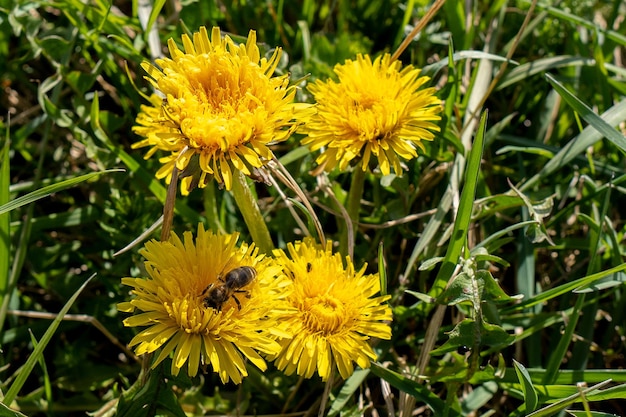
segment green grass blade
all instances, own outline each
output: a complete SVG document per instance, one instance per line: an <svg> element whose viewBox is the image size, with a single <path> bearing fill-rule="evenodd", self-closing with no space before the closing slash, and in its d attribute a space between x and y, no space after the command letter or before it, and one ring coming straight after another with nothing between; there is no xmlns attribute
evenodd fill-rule
<svg viewBox="0 0 626 417"><path fill-rule="evenodd" d="M605 386L608 382L604 382L593 386L581 391L579 391L561 400L541 409L527 415L527 417L546 417L554 415L557 412L574 403L580 401L583 394L590 400L591 395L587 395L587 394L597 390L603 386ZM608 389L604 391L609 391Z"/></svg>
<svg viewBox="0 0 626 417"><path fill-rule="evenodd" d="M574 95L553 77L549 74L546 74L546 78L564 100L591 125L599 132L624 152L626 152L626 137L620 133L598 115L577 97Z"/></svg>
<svg viewBox="0 0 626 417"><path fill-rule="evenodd" d="M11 243L10 234L10 217L9 213L2 213L0 216L0 297L4 297L8 288L9 270L9 264ZM9 149L9 130L7 127L7 135L0 151L0 208L9 202L10 172Z"/></svg>
<svg viewBox="0 0 626 417"><path fill-rule="evenodd" d="M587 285L606 277L626 269L626 263L595 274L589 275L545 291L530 299L510 307L506 307L502 308L502 314L508 314L514 311L520 311L529 308L533 306L547 301L583 286Z"/></svg>
<svg viewBox="0 0 626 417"><path fill-rule="evenodd" d="M617 417L617 415L608 413L601 412L591 411L590 412L584 411L566 410L569 414L575 417Z"/></svg>
<svg viewBox="0 0 626 417"><path fill-rule="evenodd" d="M71 297L60 311L55 319L48 328L20 371L15 380L9 388L3 400L4 404L11 404L16 398L18 393L26 381L35 365L42 355L45 348L51 339L66 313L67 313L82 291L95 276L93 273Z"/></svg>
<svg viewBox="0 0 626 417"><path fill-rule="evenodd" d="M560 385L575 385L577 382L584 381L588 384L595 384L609 379L616 383L626 383L626 370L622 369L597 369L575 370L562 369L558 374L554 383ZM545 373L545 369L539 368L526 368L531 380L535 385L539 385L544 378ZM512 368L507 368L505 374L499 382L506 383L517 382L517 375Z"/></svg>
<svg viewBox="0 0 626 417"><path fill-rule="evenodd" d="M335 398L331 405L327 415L328 417L332 417L338 415L348 403L349 400L360 387L364 380L370 373L370 369L358 369L346 380L340 391Z"/></svg>
<svg viewBox="0 0 626 417"><path fill-rule="evenodd" d="M588 58L565 55L561 56L557 56L540 59L527 63L521 65L513 69L506 74L496 88L497 91L522 81L534 75L556 68L571 66L592 66L596 63L594 59Z"/></svg>
<svg viewBox="0 0 626 417"><path fill-rule="evenodd" d="M581 310L583 307L585 300L585 295L579 295L576 299L575 305L562 335L560 335L558 344L551 353L546 368L546 372L544 376L543 384L552 384L564 358L568 351L568 349L573 340L573 336L577 326Z"/></svg>
<svg viewBox="0 0 626 417"><path fill-rule="evenodd" d="M82 182L86 181L103 174L114 172L123 172L123 169L110 169L103 171L90 173L47 186L25 195L0 206L0 215L46 197L52 194L74 186Z"/></svg>
<svg viewBox="0 0 626 417"><path fill-rule="evenodd" d="M443 415L446 405L440 398L425 385L419 383L411 379L405 377L400 374L383 367L376 363L372 363L370 368L373 374L388 382L392 386L426 404L433 410L434 414L438 416ZM461 414L453 410L449 410L448 417L456 417Z"/></svg>
<svg viewBox="0 0 626 417"><path fill-rule="evenodd" d="M151 31L153 26L161 11L165 3L165 0L155 0L150 13L149 19L146 26L145 31L147 34Z"/></svg>
<svg viewBox="0 0 626 417"><path fill-rule="evenodd" d="M602 139L602 134L592 126L587 126L583 131L569 142L550 160L544 165L542 169L525 183L518 188L522 191L530 188L542 179L547 177L559 169L565 166L578 156L584 153L586 149ZM608 125L615 126L625 120L626 116L626 98L612 107L600 116Z"/></svg>
<svg viewBox="0 0 626 417"><path fill-rule="evenodd" d="M606 38L616 42L626 47L626 37L618 32L611 30L606 30L596 24L591 20L587 20L582 17L576 16L560 8L552 7L545 7L545 10L551 15L563 20L571 22L575 25L579 25L603 34ZM540 4L538 8L542 8Z"/></svg>
<svg viewBox="0 0 626 417"><path fill-rule="evenodd" d="M620 385L611 387L601 391L593 392L586 396L589 401L615 400L620 399L626 399L626 384L622 384Z"/></svg>
<svg viewBox="0 0 626 417"><path fill-rule="evenodd" d="M39 365L42 371L43 387L44 394L45 398L48 403L52 403L53 399L52 386L49 373L43 355L41 355L38 360ZM34 335L29 328L29 334L31 342L35 349L39 343Z"/></svg>
<svg viewBox="0 0 626 417"><path fill-rule="evenodd" d="M462 51L458 51L452 56L452 60L456 62L464 60L490 60L496 62L508 62L509 64L518 65L518 62L511 60L507 60L505 57L478 50L466 50ZM431 77L439 71L448 65L448 60L441 60L437 62L423 67L422 74Z"/></svg>
<svg viewBox="0 0 626 417"><path fill-rule="evenodd" d="M387 274L385 262L384 255L383 241L381 241L378 248L378 267L380 283L380 295L387 295Z"/></svg>
<svg viewBox="0 0 626 417"><path fill-rule="evenodd" d="M480 170L487 116L486 110L481 117L475 140L472 146L468 159L465 181L461 195L457 214L452 235L444 260L429 294L430 296L435 297L442 293L451 277L461 256L466 243L467 233L469 227Z"/></svg>
<svg viewBox="0 0 626 417"><path fill-rule="evenodd" d="M538 395L535 389L529 374L525 367L520 363L514 360L513 361L514 365L517 376L521 384L524 397L525 409L526 412L534 411L536 409L538 402Z"/></svg>
<svg viewBox="0 0 626 417"><path fill-rule="evenodd" d="M472 247L472 252L476 252L478 248L488 247L494 241L509 234L513 231L528 226L536 224L537 222L533 220L528 220L526 221L522 221L497 231L480 242L473 248Z"/></svg>
<svg viewBox="0 0 626 417"><path fill-rule="evenodd" d="M12 410L6 405L2 402L0 402L0 417L25 417L27 416L19 412Z"/></svg>

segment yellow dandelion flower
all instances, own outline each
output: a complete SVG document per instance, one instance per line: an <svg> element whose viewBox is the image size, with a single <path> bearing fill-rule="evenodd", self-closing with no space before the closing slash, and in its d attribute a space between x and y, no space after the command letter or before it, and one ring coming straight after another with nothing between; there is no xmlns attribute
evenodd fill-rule
<svg viewBox="0 0 626 417"><path fill-rule="evenodd" d="M213 27L210 39L204 26L193 35L193 40L186 35L182 35L183 53L171 38L168 45L171 58L156 59L159 68L147 62L141 64L148 75L147 79L161 95L152 95L150 106L142 106L133 131L145 139L133 144L133 148L152 147L146 154L147 159L159 150L171 153L159 160L164 164L155 176L170 182L174 165L182 172L182 193L186 194L197 185L203 187L212 177L231 190L233 170L238 170L249 176L252 169L261 167L274 156L269 147L272 143L286 140L295 128L295 113L299 106L292 104L296 89L289 86L288 75L272 77L283 52L278 47L269 59L261 58L254 31L250 31L246 44L237 45L227 35L222 39L219 27Z"/></svg>
<svg viewBox="0 0 626 417"><path fill-rule="evenodd" d="M365 266L357 272L349 258L345 267L339 254L333 254L330 240L324 247L315 243L311 238L288 246L289 257L283 250L275 250L275 256L293 282L292 291L286 300L294 311L283 318L293 338L281 340L282 350L275 360L276 367L289 375L293 373L309 378L316 372L326 381L335 365L343 379L347 378L354 372L354 363L363 368L369 367L370 361L377 358L368 341L372 337L391 339L391 330L388 322L392 319L391 309L386 302L390 296L375 296L380 290L379 275L364 275Z"/></svg>
<svg viewBox="0 0 626 417"><path fill-rule="evenodd" d="M367 169L371 156L377 157L381 172L388 176L391 166L398 176L402 172L399 157L410 160L417 156L416 148L425 149L421 141L434 139L433 131L440 131L434 122L440 119L441 106L433 88L420 89L430 78L420 75L420 70L409 66L402 68L400 61L392 61L389 53L372 61L369 55L358 54L356 61L348 60L343 64L336 65L334 71L338 77L338 82L318 80L307 88L316 99L316 113L302 127L302 132L308 135L302 142L313 151L326 148L317 159L317 163L324 164L328 171L337 166L343 171L353 159L362 156L362 170Z"/></svg>
<svg viewBox="0 0 626 417"><path fill-rule="evenodd" d="M189 376L196 376L200 364L210 364L224 383L230 380L239 384L247 374L245 358L264 371L267 366L260 354L269 355L278 353L280 346L276 341L276 337L288 337L287 333L281 331L278 318L290 281L283 275L281 267L270 258L259 254L253 244L237 246L238 234L222 235L207 231L200 225L195 243L191 232L184 233L182 240L173 233L169 240L162 242L153 240L147 243L142 251L148 278L123 278L122 283L133 288L131 292L135 297L130 301L117 305L120 311L137 313L123 320L126 326L149 326L134 337L129 344L139 356L161 349L152 366L156 366L173 353L171 371L175 376L186 363Z"/></svg>

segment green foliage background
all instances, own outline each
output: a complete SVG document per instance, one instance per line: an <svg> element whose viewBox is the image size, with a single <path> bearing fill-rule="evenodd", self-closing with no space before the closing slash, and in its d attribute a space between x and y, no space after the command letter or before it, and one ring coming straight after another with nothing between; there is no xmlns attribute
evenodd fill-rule
<svg viewBox="0 0 626 417"><path fill-rule="evenodd" d="M379 363L346 381L336 381L327 414L400 414L403 409L416 410L416 415L555 415L563 409L583 410L580 415L625 415L625 347L624 246L626 78L626 7L622 1L567 1L532 4L527 1L465 2L449 0L400 58L424 70L444 101L442 132L401 178L367 174L354 260L377 271L381 247L394 311L393 340L378 343ZM139 22L139 1L1 1L0 6L0 122L4 131L0 156L0 389L5 396L0 414L55 415L144 415L260 414L316 413L324 386L318 379L300 381L271 369L264 374L253 368L241 387L221 385L211 371L193 380L171 379L159 368L142 391L133 391L142 365L124 346L135 333L124 326L115 305L129 297L119 278L142 275L138 248L113 256L153 224L162 213L166 187L153 176L160 164L129 148L138 138L130 131L148 88L139 64L150 57L147 28ZM393 53L414 24L432 5L423 1L191 1L155 2L147 10L161 42L215 24L239 40L253 28L265 51L280 45L286 53L278 71L311 80L333 76L332 66L359 53ZM232 197L213 185L177 201L174 231L195 230L199 221L220 230L248 233ZM342 221L335 203L310 174L314 157L298 147L298 136L274 150L315 205L327 236L337 240ZM259 203L278 247L303 236L274 189L256 184ZM351 174L335 172L328 178L336 198L345 204ZM429 341L434 343L422 383L411 379ZM17 197L40 191L42 198L21 204ZM426 331L438 313L442 321L431 338ZM51 329L51 320L66 305L69 313ZM584 394L577 382L591 386L612 379L609 383ZM96 276L79 295L77 291L94 272ZM46 342L42 353L32 354L37 344ZM304 87L298 98L312 100ZM88 178L81 175L117 168Z"/></svg>

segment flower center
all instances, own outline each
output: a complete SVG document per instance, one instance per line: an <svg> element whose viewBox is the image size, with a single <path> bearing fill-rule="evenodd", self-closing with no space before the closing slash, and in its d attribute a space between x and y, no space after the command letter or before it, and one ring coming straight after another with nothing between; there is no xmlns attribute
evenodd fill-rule
<svg viewBox="0 0 626 417"><path fill-rule="evenodd" d="M186 295L183 297L177 297L169 302L164 302L164 306L170 318L176 322L180 328L182 330L187 333L200 333L205 325L203 322L203 313L195 296L190 295Z"/></svg>
<svg viewBox="0 0 626 417"><path fill-rule="evenodd" d="M178 100L175 104L180 115L180 131L189 141L192 148L206 150L212 152L227 152L238 146L247 143L255 133L256 118L264 119L263 114L267 94L271 94L273 90L267 79L260 76L261 68L240 57L217 57L211 58L206 54L194 58L197 71L186 74L190 82L179 87Z"/></svg>
<svg viewBox="0 0 626 417"><path fill-rule="evenodd" d="M305 299L304 308L305 313L304 321L307 328L314 332L318 332L327 335L334 334L340 331L344 325L347 318L344 305L340 300L328 294L324 294Z"/></svg>

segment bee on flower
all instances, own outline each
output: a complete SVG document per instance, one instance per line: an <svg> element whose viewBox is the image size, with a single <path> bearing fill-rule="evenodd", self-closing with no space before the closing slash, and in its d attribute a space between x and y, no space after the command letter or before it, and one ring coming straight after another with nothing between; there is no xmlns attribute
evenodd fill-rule
<svg viewBox="0 0 626 417"><path fill-rule="evenodd" d="M269 257L259 254L254 245L237 244L238 234L215 234L199 225L196 239L191 232L185 232L182 241L175 233L166 241L149 241L141 252L145 259L146 278L123 278L122 283L130 287L134 298L117 306L121 312L135 313L124 320L125 325L131 327L145 327L128 343L140 355L160 351L152 364L153 368L168 357L172 357L171 373L176 376L186 364L188 376L195 376L201 364L210 365L225 384L230 380L239 384L247 374L245 359L264 371L267 365L261 355L276 355L281 348L276 338L289 337L280 321L280 315L284 313L290 282L282 272L282 268Z"/></svg>

